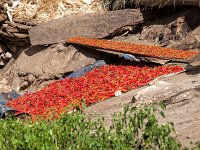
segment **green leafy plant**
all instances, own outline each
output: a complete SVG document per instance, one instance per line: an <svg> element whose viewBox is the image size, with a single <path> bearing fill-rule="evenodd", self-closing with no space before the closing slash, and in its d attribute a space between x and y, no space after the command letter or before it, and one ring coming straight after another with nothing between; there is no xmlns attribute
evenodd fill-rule
<svg viewBox="0 0 200 150"><path fill-rule="evenodd" d="M175 150L180 148L179 142L174 138L169 135L173 131L173 127L169 124L159 125L155 115L159 109L156 109L157 105L153 105L148 107L144 106L137 107L127 106L125 107L123 112L113 115L113 119L111 127L107 130L103 122L105 120L101 118L96 121L91 121L90 117L86 116L79 110L75 112L69 114L65 114L60 118L56 120L40 121L32 123L27 122L23 122L20 120L15 118L11 118L4 120L0 120L0 149L4 150L11 149L48 149L52 150L73 149L93 149L91 150L100 149L121 149L119 150L128 149L171 149Z"/></svg>

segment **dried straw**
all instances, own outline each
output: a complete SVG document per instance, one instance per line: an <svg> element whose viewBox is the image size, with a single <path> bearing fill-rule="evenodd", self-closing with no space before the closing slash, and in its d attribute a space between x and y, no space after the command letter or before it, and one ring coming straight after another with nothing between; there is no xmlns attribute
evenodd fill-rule
<svg viewBox="0 0 200 150"><path fill-rule="evenodd" d="M102 0L20 0L20 3L13 13L13 17L16 18L25 19L36 20L39 22L45 22L56 19L60 18L66 15L76 14L85 13L98 12L105 11L105 8Z"/></svg>

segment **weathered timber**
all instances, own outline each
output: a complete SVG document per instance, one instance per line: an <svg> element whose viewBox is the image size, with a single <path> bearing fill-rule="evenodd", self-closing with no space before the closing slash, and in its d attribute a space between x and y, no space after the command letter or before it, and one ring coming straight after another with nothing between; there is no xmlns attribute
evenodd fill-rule
<svg viewBox="0 0 200 150"><path fill-rule="evenodd" d="M200 6L200 1L198 0L133 0L135 1L131 0L125 0L127 1L121 0L110 0L110 7L112 10L116 10L117 9L122 8L124 7L124 3L129 4L141 5L152 6L157 6L174 5L181 5L196 6Z"/></svg>
<svg viewBox="0 0 200 150"><path fill-rule="evenodd" d="M27 39L29 39L28 31L33 27L25 24L24 24L7 21L4 21L0 26L0 37L2 40L17 41L27 41ZM8 42L7 44L9 44Z"/></svg>
<svg viewBox="0 0 200 150"><path fill-rule="evenodd" d="M137 9L127 9L125 10L120 10L107 12L97 13L93 13L78 15L67 16L59 19L42 24L38 25L30 30L29 33L30 40L32 45L37 45L50 44L63 42L68 38L76 36L83 36L93 38L103 38L108 36L115 31L120 28L126 26L131 26L143 22L143 17L141 12Z"/></svg>
<svg viewBox="0 0 200 150"><path fill-rule="evenodd" d="M198 0L145 0L139 1L140 0L134 2L141 5L156 6L171 5L181 5L196 6L200 6L200 1Z"/></svg>

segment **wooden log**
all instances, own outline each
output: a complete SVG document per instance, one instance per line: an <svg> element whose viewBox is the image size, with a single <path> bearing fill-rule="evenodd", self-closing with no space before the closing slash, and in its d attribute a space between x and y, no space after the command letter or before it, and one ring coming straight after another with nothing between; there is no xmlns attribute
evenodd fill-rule
<svg viewBox="0 0 200 150"><path fill-rule="evenodd" d="M7 15L0 12L0 23L2 23L7 19Z"/></svg>
<svg viewBox="0 0 200 150"><path fill-rule="evenodd" d="M28 39L29 37L29 35L28 34L20 33L13 33L14 36L18 39Z"/></svg>
<svg viewBox="0 0 200 150"><path fill-rule="evenodd" d="M5 43L9 43L9 41L17 43L15 44L18 45L24 45L28 43L30 43L28 32L35 24L27 24L22 20L23 21L18 20L16 24L16 22L4 21L1 25L0 33L0 37L2 41L8 41Z"/></svg>
<svg viewBox="0 0 200 150"><path fill-rule="evenodd" d="M23 32L27 32L33 27L31 26L30 26L18 23L12 22L14 23L10 23L9 25L18 29L18 31Z"/></svg>
<svg viewBox="0 0 200 150"><path fill-rule="evenodd" d="M68 38L76 36L82 36L94 38L103 38L110 35L112 33L117 29L128 25L133 25L144 22L143 21L143 17L141 12L137 9L128 9L124 10L112 11L100 13L92 13L80 15L74 15L68 16L52 21L42 24L38 25L30 30L29 33L30 40L32 45L37 45L50 44L63 42Z"/></svg>
<svg viewBox="0 0 200 150"><path fill-rule="evenodd" d="M137 4L151 6L156 6L171 5L181 5L196 6L200 6L200 0L135 0L134 3Z"/></svg>

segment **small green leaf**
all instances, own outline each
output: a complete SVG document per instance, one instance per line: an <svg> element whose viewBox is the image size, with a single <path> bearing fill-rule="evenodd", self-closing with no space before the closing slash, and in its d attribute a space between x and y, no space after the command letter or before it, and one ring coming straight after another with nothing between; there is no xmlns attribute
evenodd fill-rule
<svg viewBox="0 0 200 150"><path fill-rule="evenodd" d="M87 107L85 101L85 99L82 99L82 105L85 110Z"/></svg>
<svg viewBox="0 0 200 150"><path fill-rule="evenodd" d="M164 119L165 115L163 111L160 111L160 114Z"/></svg>
<svg viewBox="0 0 200 150"><path fill-rule="evenodd" d="M166 109L166 103L165 105L162 101L160 104L161 109L164 110Z"/></svg>

